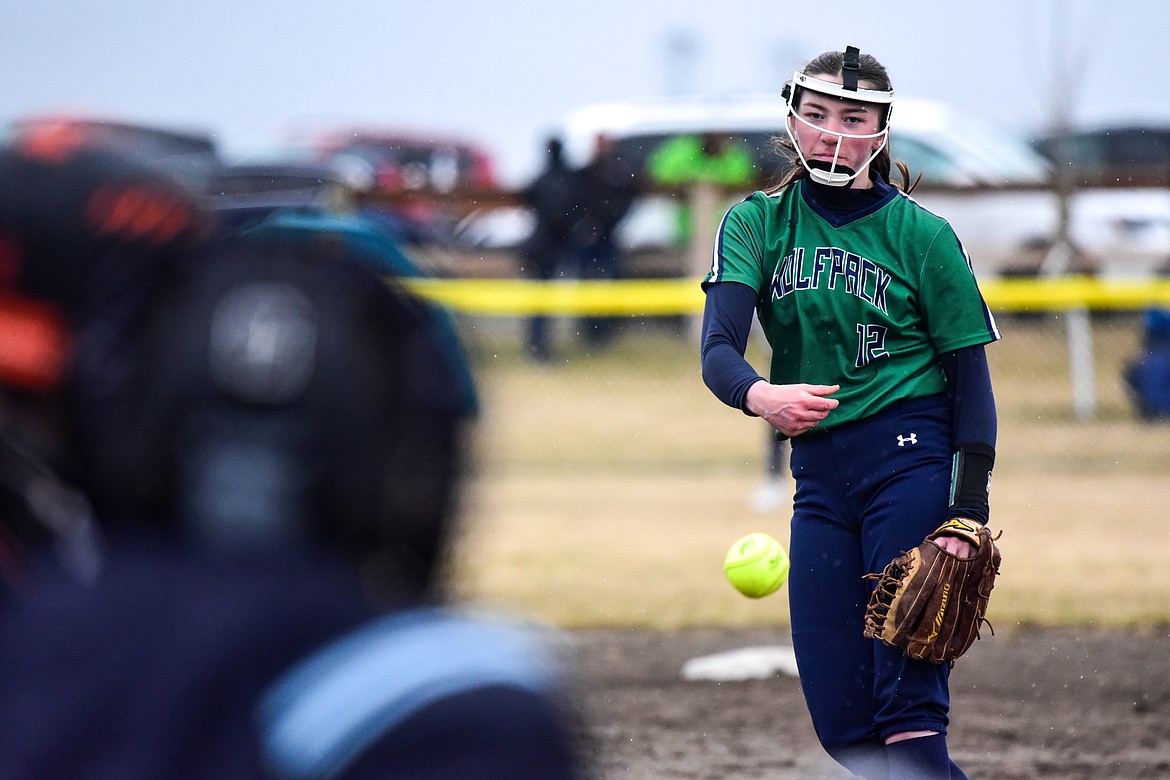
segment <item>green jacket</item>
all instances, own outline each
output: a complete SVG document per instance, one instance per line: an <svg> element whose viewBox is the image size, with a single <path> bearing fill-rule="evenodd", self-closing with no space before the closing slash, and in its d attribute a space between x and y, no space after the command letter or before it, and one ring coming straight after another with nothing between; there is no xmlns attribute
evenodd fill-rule
<svg viewBox="0 0 1170 780"><path fill-rule="evenodd" d="M703 147L703 138L699 135L680 135L666 141L653 152L647 162L647 171L656 183L664 185L682 185L698 182L705 182L726 186L750 186L755 174L753 160L747 149L741 143L729 142L715 155L708 154ZM681 244L689 242L692 232L692 217L689 205L680 204L678 208L676 241Z"/></svg>
<svg viewBox="0 0 1170 780"><path fill-rule="evenodd" d="M696 135L681 135L666 141L653 152L648 163L650 176L660 184L683 184L700 181L705 181L730 186L745 185L751 182L754 174L751 154L739 143L727 143L717 155L709 155L703 150L703 137Z"/></svg>

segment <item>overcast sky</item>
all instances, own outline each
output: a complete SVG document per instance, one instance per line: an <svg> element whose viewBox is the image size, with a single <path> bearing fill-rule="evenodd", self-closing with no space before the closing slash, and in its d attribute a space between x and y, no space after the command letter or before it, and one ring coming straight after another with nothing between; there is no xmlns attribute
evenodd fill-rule
<svg viewBox="0 0 1170 780"><path fill-rule="evenodd" d="M153 0L4 0L0 5L0 123L29 114L62 111L210 131L230 155L279 145L298 128L359 124L457 133L478 139L496 153L505 178L522 179L535 170L544 138L570 109L590 102L685 92L714 93L778 89L794 68L821 51L855 45L877 56L889 69L898 95L939 100L1011 131L1028 132L1046 125L1060 89L1067 89L1074 124L1152 121L1170 125L1170 72L1166 67L1170 4L1161 0L908 0L813 2L726 0L444 0L332 0L322 3L263 0L201 0L187 3Z"/></svg>

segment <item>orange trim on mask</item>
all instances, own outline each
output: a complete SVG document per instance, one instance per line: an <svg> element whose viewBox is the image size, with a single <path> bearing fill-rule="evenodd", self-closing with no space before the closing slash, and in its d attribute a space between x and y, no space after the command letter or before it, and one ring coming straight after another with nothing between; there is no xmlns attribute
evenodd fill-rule
<svg viewBox="0 0 1170 780"><path fill-rule="evenodd" d="M133 240L142 239L158 245L172 240L192 224L192 215L188 204L157 187L145 184L132 185L109 185L101 187L90 197L86 207L87 220L98 235L114 235Z"/></svg>
<svg viewBox="0 0 1170 780"><path fill-rule="evenodd" d="M77 150L86 144L86 138L82 129L66 121L50 121L31 129L19 127L16 138L16 144L22 153L29 157L55 163L60 163L72 156Z"/></svg>
<svg viewBox="0 0 1170 780"><path fill-rule="evenodd" d="M35 392L46 392L55 388L63 377L69 356L71 341L68 330L57 311L51 306L15 296L9 293L0 293L0 383Z"/></svg>

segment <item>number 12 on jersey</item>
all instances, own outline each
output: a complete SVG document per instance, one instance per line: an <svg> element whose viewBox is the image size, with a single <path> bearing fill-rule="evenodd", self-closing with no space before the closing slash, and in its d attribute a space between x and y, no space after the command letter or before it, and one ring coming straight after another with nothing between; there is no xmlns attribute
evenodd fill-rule
<svg viewBox="0 0 1170 780"><path fill-rule="evenodd" d="M858 346L855 364L855 368L862 368L881 358L888 356L885 346L887 328L881 325L860 323L856 325L858 337Z"/></svg>

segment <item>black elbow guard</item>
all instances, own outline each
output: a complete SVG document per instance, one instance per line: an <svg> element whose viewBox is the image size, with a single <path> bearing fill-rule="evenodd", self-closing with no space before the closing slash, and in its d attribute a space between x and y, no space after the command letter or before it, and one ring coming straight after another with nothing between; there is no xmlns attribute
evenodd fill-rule
<svg viewBox="0 0 1170 780"><path fill-rule="evenodd" d="M949 504L952 510L949 514L953 516L962 515L986 524L989 511L989 491L995 456L995 448L983 443L968 443L960 446L954 453Z"/></svg>

